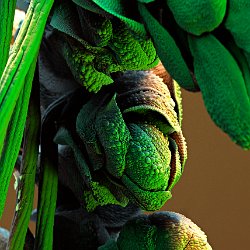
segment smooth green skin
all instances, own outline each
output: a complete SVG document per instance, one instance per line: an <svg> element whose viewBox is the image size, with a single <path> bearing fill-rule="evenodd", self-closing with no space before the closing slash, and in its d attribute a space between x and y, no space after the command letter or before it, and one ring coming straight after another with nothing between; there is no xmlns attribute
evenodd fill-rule
<svg viewBox="0 0 250 250"><path fill-rule="evenodd" d="M18 99L25 84L29 85L32 77L29 75L33 72L29 72L32 68L32 66L37 56L42 36L49 12L52 6L53 2L52 0L43 0L45 1L35 0L31 2L24 22L10 55L3 74L0 81L0 121L1 119L0 128L0 153L2 153L7 130ZM6 168L13 169L14 165L10 166L3 166L0 162L0 180L3 181L9 182L11 171L6 174ZM0 185L0 218L3 211L7 190L6 185ZM22 121L26 120L27 108L20 115L21 122ZM16 152L19 150L21 142L12 149ZM17 127L18 129L17 133L22 133L24 126L24 122L22 127ZM28 104L29 95L26 95L23 102ZM9 13L6 11L5 15ZM4 146L8 148L8 145ZM26 80L29 79L27 83ZM26 107L26 104L23 106Z"/></svg>
<svg viewBox="0 0 250 250"><path fill-rule="evenodd" d="M238 144L244 149L250 149L250 104L249 97L247 93L244 79L240 69L236 61L226 48L212 35L210 34L200 37L189 36L189 43L194 59L194 64L195 74L204 99L205 105L213 121L225 132L230 136L232 140Z"/></svg>
<svg viewBox="0 0 250 250"><path fill-rule="evenodd" d="M138 3L139 11L148 30L151 36L155 46L157 53L163 64L173 78L182 86L187 89L193 89L193 81L188 68L182 56L180 51L175 42L166 29L162 27L160 23L151 15L147 8L144 4Z"/></svg>
<svg viewBox="0 0 250 250"><path fill-rule="evenodd" d="M225 15L226 11L227 4L227 0L191 0L185 1L185 5L182 0L165 0L173 13L175 19L178 24L182 28L186 31L195 35L200 35L205 32L209 32L213 30L220 25Z"/></svg>
<svg viewBox="0 0 250 250"><path fill-rule="evenodd" d="M20 172L20 180L18 184L18 188L17 193L18 194L17 201L16 210L12 224L8 245L8 249L13 250L19 249L23 249L24 247L27 230L29 225L31 212L32 212L34 195L35 180L37 161L39 150L40 122L40 107L37 98L38 97L31 94L31 96L27 118L26 125L24 141L24 149L23 147L24 154L22 158L22 164Z"/></svg>
<svg viewBox="0 0 250 250"><path fill-rule="evenodd" d="M16 0L11 0L7 1L5 0L1 0L0 3L0 14L1 18L0 27L0 35L1 33L0 40L0 63L1 61L0 68L0 76L1 76L3 72L9 56L9 52L12 35L12 31L13 23L15 12Z"/></svg>
<svg viewBox="0 0 250 250"><path fill-rule="evenodd" d="M183 215L172 212L160 212L149 215L142 215L135 218L126 223L122 229L117 240L117 241L111 239L104 245L98 248L98 250L125 250L130 249L139 250L143 249L152 250L181 250L188 249L211 250L211 247L207 241L207 237L201 229L190 220Z"/></svg>

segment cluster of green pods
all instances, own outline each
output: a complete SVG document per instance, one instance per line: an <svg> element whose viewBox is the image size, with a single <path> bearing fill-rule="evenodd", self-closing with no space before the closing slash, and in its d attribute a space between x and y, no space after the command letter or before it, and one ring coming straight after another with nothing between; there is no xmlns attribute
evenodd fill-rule
<svg viewBox="0 0 250 250"><path fill-rule="evenodd" d="M206 108L215 124L231 137L233 141L244 149L250 149L250 83L249 79L250 69L250 62L249 58L250 42L249 30L250 24L250 5L248 1L225 0L221 1L215 0L206 1L202 0L198 1L186 0L184 5L182 1L165 0L167 1L154 1L149 4L138 3L138 9L144 23L154 42L158 54L164 65L174 79L185 89L191 91L201 91Z"/></svg>
<svg viewBox="0 0 250 250"><path fill-rule="evenodd" d="M249 97L250 93L249 72L250 63L249 20L250 10L248 1L225 0L221 1L217 0L201 0L197 1L191 0L185 2L168 0L132 1L128 3L124 1L108 1L94 0L80 1L74 0L74 5L92 13L112 23L105 31L101 31L105 24L94 24L92 38L91 44L105 44L109 51L115 52L117 58L110 57L108 51L103 58L103 53L99 51L97 57L91 53L72 49L66 48L65 56L78 82L83 82L90 91L96 92L104 85L112 83L111 74L120 70L143 69L154 65L155 53L152 47L148 47L152 42L157 53L164 66L180 86L190 91L201 91L207 111L217 126L230 136L232 140L244 149L250 149L250 108ZM116 40L116 33L122 38L124 24L127 30L126 40L132 38L127 45ZM52 24L62 32L72 36L67 30L59 27L68 27L67 25L59 26L53 22L53 18L58 19L60 15L55 12L52 18ZM91 66L87 66L87 62L81 59L80 53L91 62ZM93 79L86 79L94 71L97 81ZM140 41L147 42L148 46L142 45ZM142 66L138 61L147 63ZM149 58L149 53L153 53L153 57ZM123 48L126 48L126 54L123 53ZM94 85L90 82L96 81ZM141 46L135 44L139 42ZM146 57L142 58L146 52Z"/></svg>
<svg viewBox="0 0 250 250"><path fill-rule="evenodd" d="M111 184L116 177L125 188L124 195L146 210L154 210L160 208L170 196L170 191L181 176L186 158L186 145L181 130L182 111L179 90L174 80L165 90L162 82L153 86L142 85L143 80L138 82L138 86L122 84L116 74L129 70L149 70L158 64L160 58L165 68L181 87L191 91L201 90L206 107L213 121L239 145L246 150L250 148L250 5L247 0L214 0L186 1L184 6L183 1L161 0L142 0L132 1L110 0L75 0L69 1L31 0L24 22L11 51L9 47L16 0L11 0L7 5L5 0L0 2L0 11L2 18L0 25L0 47L2 51L0 55L0 156L0 218L3 211L10 179L23 140L24 150L17 190L17 205L9 242L8 249L23 249L25 242L26 232L22 227L27 229L32 206L34 192L35 178L38 153L40 126L39 104L34 101L34 93L36 65L39 49L46 23L58 32L58 52L64 59L76 81L93 94L97 93L80 111L76 121L76 132L84 142L89 155L88 162L93 162L97 171L102 168L101 156L105 155L105 170ZM52 249L53 239L53 224L58 186L58 176L53 155L55 145L51 141L69 145L74 149L74 141L65 129L58 130L55 138L50 130L51 125L45 118L42 122L42 130L50 131L49 142L44 139L40 142L43 148L52 149L41 155L41 170L36 239L34 243L35 249ZM98 205L117 204L122 205L127 204L126 198L121 198L118 202L111 189L92 180L91 172L86 166L82 165L83 174L89 182L89 188L82 197L90 211ZM117 86L117 94L100 96L105 92L106 85ZM76 148L75 159L83 164L84 160L80 157ZM148 72L143 76L154 75L154 70ZM116 144L110 143L109 138L113 138ZM87 111L90 120L85 120ZM149 79L148 83L153 83L155 79ZM104 98L103 106L98 102ZM59 110L52 110L54 116Z"/></svg>

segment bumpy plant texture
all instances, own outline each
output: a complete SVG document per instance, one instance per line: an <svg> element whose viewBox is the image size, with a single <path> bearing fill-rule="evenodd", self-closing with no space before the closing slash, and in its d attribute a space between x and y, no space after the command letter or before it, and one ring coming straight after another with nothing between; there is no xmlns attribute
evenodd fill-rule
<svg viewBox="0 0 250 250"><path fill-rule="evenodd" d="M84 2L75 0L73 5L70 1L66 4L61 4L56 7L51 22L52 26L67 35L61 45L64 56L76 79L90 91L96 92L104 85L112 83L112 73L122 70L146 69L155 64L157 60L152 41L158 55L171 76L184 88L191 91L201 90L207 110L215 123L230 136L232 140L245 149L250 149L249 94L250 90L249 75L250 59L249 34L249 19L250 13L248 1L222 1L214 0L186 1L184 5L181 1L164 0L154 1L94 1L89 0ZM206 47L203 42L209 34L215 37L222 46L219 52L214 42L210 39ZM79 15L79 22L68 24L67 19L71 20L76 8ZM88 29L90 34L87 38L80 34L79 27L84 30ZM225 57L228 52L231 58L228 62ZM217 63L226 64L225 69ZM219 39L225 35L229 39ZM236 46L228 46L229 41ZM233 47L237 47L237 56ZM234 86L240 84L240 90ZM212 60L214 67L210 68ZM241 97L236 93L241 91ZM236 80L234 74L239 76ZM238 109L244 110L242 114ZM193 43L197 44L194 49ZM97 45L99 51L95 50ZM82 46L77 45L82 42ZM227 49L227 53L222 52Z"/></svg>
<svg viewBox="0 0 250 250"><path fill-rule="evenodd" d="M94 178L91 173L91 169L96 168L100 171L106 172L107 183L110 177L113 182L118 182L123 194L127 195L142 208L146 210L155 210L160 208L171 196L170 191L181 175L186 158L186 145L181 130L177 114L175 110L177 105L173 100L167 87L163 82L163 80L151 72L137 71L129 71L115 81L115 93L110 89L102 90L81 108L76 120L76 131L85 146L90 157L91 166L87 166L90 170L90 176L88 177L89 185L95 184L92 189L92 193L85 193L86 199L91 199L92 203L87 202L87 206L90 211L94 210L97 205L114 204L120 204L119 200L123 200L116 194L112 194L112 188L109 199L107 191L108 187L103 186L96 181L94 182ZM66 138L70 135L65 129L61 129L55 139L57 143L69 145ZM99 198L101 189L106 194ZM72 146L72 149L77 155L75 146ZM179 107L181 105L180 100L178 100Z"/></svg>
<svg viewBox="0 0 250 250"><path fill-rule="evenodd" d="M185 249L189 250L193 249L206 250L212 249L210 245L208 244L206 235L202 232L200 228L184 216L173 212L160 212L149 215L142 215L133 219L127 223L125 225L120 233L117 241L112 240L108 241L105 245L99 248L101 250L115 250L119 249L121 250L132 249L139 250L143 249L162 250L168 249L171 250L178 250Z"/></svg>
<svg viewBox="0 0 250 250"><path fill-rule="evenodd" d="M67 1L55 6L54 13L50 22L53 27L62 33L60 48L62 53L76 80L85 87L88 91L97 93L103 85L111 84L113 81L111 73L128 70L139 70L148 69L156 66L159 61L153 44L150 38L142 35L138 31L133 31L123 22L112 17L106 13L102 15L88 11L84 5L88 3L81 3L80 6L69 1ZM74 1L77 3L83 1Z"/></svg>
<svg viewBox="0 0 250 250"><path fill-rule="evenodd" d="M72 242L64 222L71 226L72 232L78 232L75 244L81 249L87 247L96 249L107 242L103 249L125 249L131 247L129 241L132 229L139 228L138 241L133 237L134 246L148 245L148 249L164 249L165 245L170 249L211 249L202 235L189 239L189 233L192 223L188 221L188 226L178 226L184 218L175 219L176 223L167 215L160 220L160 230L150 217L138 217L138 207L147 210L158 210L171 196L171 191L181 176L187 155L185 141L181 131L182 111L179 86L174 79L185 89L193 91L201 90L207 110L216 124L244 149L250 149L250 61L249 24L250 10L248 1L236 0L190 1L154 0L127 1L123 0L69 0L65 1L41 0L30 1L26 17L11 52L9 47L16 0L0 1L1 22L0 27L0 46L1 50L0 81L0 218L3 210L11 175L15 166L17 170L17 205L8 243L8 249L62 249L57 240L53 243L53 224L55 239L57 231L66 236L60 239ZM35 181L39 183L39 196L36 238L27 230L32 207ZM107 240L121 230L122 226L133 217L138 218L125 226L116 242ZM172 77L155 67L159 62L159 58ZM172 229L162 230L161 225L172 225ZM39 83L41 88L41 111L39 100ZM36 175L38 162L39 177ZM19 156L20 146L23 152ZM76 218L82 218L81 223Z"/></svg>

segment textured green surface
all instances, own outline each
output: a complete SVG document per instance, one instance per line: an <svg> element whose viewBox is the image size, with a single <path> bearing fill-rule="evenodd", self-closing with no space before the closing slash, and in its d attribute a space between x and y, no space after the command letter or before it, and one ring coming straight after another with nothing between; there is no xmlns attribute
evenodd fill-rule
<svg viewBox="0 0 250 250"><path fill-rule="evenodd" d="M139 33L135 33L130 30L124 22L116 19L108 19L94 13L82 12L83 17L79 15L81 22L78 22L75 16L76 11L75 6L67 2L55 7L51 21L52 26L67 36L62 36L61 40L65 41L59 46L66 61L71 70L74 77L79 83L86 87L88 91L96 93L100 90L102 86L111 84L113 81L111 77L111 73L119 71L148 69L154 66L158 63L158 58L151 39L143 36ZM88 36L80 31L80 27L83 27L83 31L88 32Z"/></svg>
<svg viewBox="0 0 250 250"><path fill-rule="evenodd" d="M0 179L3 180L0 189L0 211L2 211L4 205L11 176L19 151L22 140L25 123L28 109L29 100L32 84L36 62L34 62L30 67L30 69L25 79L25 85L19 96L16 107L15 108L11 120L9 124L5 143L2 154L0 158Z"/></svg>
<svg viewBox="0 0 250 250"><path fill-rule="evenodd" d="M91 191L86 191L85 190L83 199L84 199L86 203L86 207L87 211L93 211L99 206L103 206L112 204L115 205L119 205L124 207L128 204L128 200L126 199L124 199L120 201L113 195L111 190L107 187L97 182L92 182L90 183L91 189Z"/></svg>
<svg viewBox="0 0 250 250"><path fill-rule="evenodd" d="M127 124L132 138L133 139L130 144L128 150L126 161L127 164L125 173L130 179L144 190L152 190L157 191L166 190L168 181L170 174L170 166L171 154L169 148L169 144L168 140L157 128L152 125L142 124Z"/></svg>
<svg viewBox="0 0 250 250"><path fill-rule="evenodd" d="M246 90L249 98L250 98L250 64L248 63L246 53L244 53L244 50L237 46L232 37L228 37L227 35L229 34L223 34L221 31L222 35L222 40L224 37L224 40L222 42L223 44L228 50L234 58L236 61L242 73L245 83Z"/></svg>
<svg viewBox="0 0 250 250"><path fill-rule="evenodd" d="M174 17L179 25L181 27L185 30L195 35L199 35L205 32L211 31L218 27L222 21L226 12L227 0L191 0L185 1L185 5L182 0L166 0L168 5L173 13Z"/></svg>
<svg viewBox="0 0 250 250"><path fill-rule="evenodd" d="M244 50L248 53L250 53L250 17L249 12L250 14L250 2L246 0L228 0L228 11L227 15L225 19L225 27L230 31L233 36L236 43L240 48Z"/></svg>
<svg viewBox="0 0 250 250"><path fill-rule="evenodd" d="M126 125L125 121L123 119L122 114L118 107L114 96L108 104L104 108L100 109L96 118L96 130L101 144L104 152L106 156L106 161L105 163L107 171L116 177L121 177L124 171L126 162L126 156L128 152L129 144L130 139L131 141L131 136L129 130Z"/></svg>
<svg viewBox="0 0 250 250"><path fill-rule="evenodd" d="M36 229L35 248L37 250L53 250L53 232L54 218L56 206L57 195L58 181L58 177L57 172L54 165L49 158L45 157L43 164L43 168L42 181L40 184L39 189L40 190L38 206L37 223Z"/></svg>
<svg viewBox="0 0 250 250"><path fill-rule="evenodd" d="M0 154L3 148L8 126L9 124L18 99L25 83L29 86L32 80L32 64L34 65L39 48L45 24L51 7L52 7L53 1L32 1L27 14L27 18L24 23L9 57L6 67L6 69L1 77L0 88L0 121L1 119L0 128ZM8 185L11 173L14 166L14 161L11 166L0 166L0 179L4 181L4 185L0 185L0 217L2 214L7 191L6 184ZM17 130L10 132L21 134L24 128L27 111L27 104L29 100L29 91L26 91L24 101L24 109L20 115L20 123L16 128ZM15 145L14 151L17 153L20 147L21 139L19 139L19 145ZM13 142L7 142L4 147L8 147L8 144Z"/></svg>
<svg viewBox="0 0 250 250"><path fill-rule="evenodd" d="M123 250L132 249L139 250L143 249L152 250L185 250L197 249L202 250L211 250L211 247L207 241L207 237L201 229L190 220L183 215L172 212L162 212L158 213L154 213L150 215L142 215L135 218L126 223L119 235L117 242L111 239L105 245L98 248L100 250L116 250L118 249Z"/></svg>
<svg viewBox="0 0 250 250"><path fill-rule="evenodd" d="M170 35L167 30L162 27L160 23L154 18L143 4L139 4L139 10L145 24L152 38L158 54L163 64L173 78L178 82L184 87L188 89L192 88L193 84L193 80L192 79L188 68L181 54L181 53L174 40Z"/></svg>
<svg viewBox="0 0 250 250"><path fill-rule="evenodd" d="M38 149L39 143L40 115L39 104L36 96L32 96L31 99L28 112L28 117L26 123L25 135L24 140L24 144L21 169L20 170L20 174L17 193L18 195L15 215L13 220L12 225L9 243L9 248L14 250L19 249L23 249L24 247L26 235L30 220L31 212L32 212L34 195L35 183L35 179L37 162L39 147Z"/></svg>
<svg viewBox="0 0 250 250"><path fill-rule="evenodd" d="M213 35L210 34L199 38L190 36L189 39L190 47L194 57L194 65L195 73L198 83L203 95L204 102L209 113L214 122L224 131L229 134L232 140L246 149L250 149L250 104L245 85L244 79L240 69L234 58L228 51Z"/></svg>
<svg viewBox="0 0 250 250"><path fill-rule="evenodd" d="M113 94L109 89L104 89L99 92L85 104L84 104L77 117L76 122L76 130L85 146L89 156L89 167L92 178L89 183L96 182L93 171L106 170L110 177L127 197L135 202L142 208L146 210L153 210L161 208L164 203L171 197L169 190L176 184L183 170L186 158L186 146L185 141L180 131L179 119L182 112L180 94L172 81L172 87L171 94L161 78L151 72L135 71L129 71L116 81L117 93ZM92 210L98 205L98 197L94 200L96 191L92 188L86 194L89 198L88 199L93 206ZM107 194L106 200L101 200L102 204L108 202L115 204L112 195L108 201L108 194L102 187L98 190ZM64 143L57 136L55 140L58 143ZM176 142L169 145L169 137ZM174 102L171 96L178 101ZM121 198L118 193L117 199ZM115 190L110 190L111 194ZM102 198L105 194L100 194ZM66 144L72 146L73 144Z"/></svg>
<svg viewBox="0 0 250 250"><path fill-rule="evenodd" d="M69 145L72 149L74 153L75 159L77 163L78 164L79 164L81 172L85 177L87 182L91 181L91 174L86 162L86 160L84 157L83 152L81 152L81 151L74 140L70 132L66 128L62 127L58 130L58 131L54 139L54 142L58 144L65 145Z"/></svg>
<svg viewBox="0 0 250 250"><path fill-rule="evenodd" d="M126 16L126 12L129 13L129 12L126 8L126 11L124 7L126 4L127 8L128 6L124 1L120 0L108 0L104 1L100 0L93 0L94 4L95 3L99 6L104 10L111 14L120 19L125 23L127 24L130 29L136 33L137 33L142 36L145 37L146 33L146 31L144 27L141 23L135 21L127 17Z"/></svg>
<svg viewBox="0 0 250 250"><path fill-rule="evenodd" d="M12 35L12 29L14 17L15 12L16 0L8 0L10 1L1 0L0 3L0 14L1 18L0 27L0 35L1 33L0 40L0 76L1 76L3 72L8 59L10 46Z"/></svg>

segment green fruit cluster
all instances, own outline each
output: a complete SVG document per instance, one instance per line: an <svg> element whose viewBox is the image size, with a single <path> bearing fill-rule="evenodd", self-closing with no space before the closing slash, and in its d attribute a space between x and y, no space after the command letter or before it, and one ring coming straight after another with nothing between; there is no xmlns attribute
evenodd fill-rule
<svg viewBox="0 0 250 250"><path fill-rule="evenodd" d="M158 212L148 215L141 215L127 222L121 231L117 240L110 239L106 244L98 248L98 250L121 250L132 249L139 250L143 249L158 250L163 250L167 249L172 250L195 249L204 250L211 250L212 248L209 244L206 236L200 228L189 219L182 215L177 213L166 211L168 212Z"/></svg>
<svg viewBox="0 0 250 250"><path fill-rule="evenodd" d="M154 42L158 54L164 65L174 79L184 88L191 91L201 91L206 108L215 124L230 136L233 141L245 149L250 149L250 67L249 50L250 52L250 3L247 1L238 1L234 0L222 1L213 0L209 1L185 1L185 5L182 1L165 0L160 5L157 1L151 4L138 4L139 11L144 22ZM161 15L157 14L161 10Z"/></svg>
<svg viewBox="0 0 250 250"><path fill-rule="evenodd" d="M195 91L201 90L206 108L216 125L229 135L233 141L245 149L250 149L250 77L250 62L249 58L250 44L249 28L250 26L250 4L245 1L188 1L183 4L178 1L172 1L168 0L160 5L147 5L139 4L139 10L146 26L153 39L157 52L165 67L184 89ZM161 17L157 16L157 12L161 9L163 13ZM170 51L166 48L171 44L174 44Z"/></svg>
<svg viewBox="0 0 250 250"><path fill-rule="evenodd" d="M82 85L90 92L98 92L102 86L113 83L112 73L129 70L145 70L156 66L159 61L157 54L151 39L144 34L139 30L132 30L122 21L106 13L101 9L90 11L90 2L74 1L72 2L66 1L55 6L51 19L50 24L53 28L59 31L60 41L58 49L63 56L71 71L76 81Z"/></svg>
<svg viewBox="0 0 250 250"><path fill-rule="evenodd" d="M90 0L84 1L74 0L74 6L69 4L62 4L56 7L50 24L55 28L81 43L81 47L67 40L63 47L64 56L76 79L90 91L97 93L102 86L112 83L112 73L127 70L142 70L147 69L155 65L157 61L156 53L171 76L185 89L191 91L202 91L204 102L209 114L217 126L230 136L233 141L245 149L250 149L250 54L250 3L245 0L197 0L182 1L176 0L123 1L117 0ZM64 20L72 20L68 11L71 7L78 10L80 22L74 27L67 24ZM79 33L79 26L83 31L88 28L88 39Z"/></svg>
<svg viewBox="0 0 250 250"><path fill-rule="evenodd" d="M87 101L81 108L76 118L75 125L76 135L69 130L66 125L62 125L54 139L56 143L69 146L72 150L77 163L87 185L79 200L84 200L84 205L88 211L94 211L96 207L111 204L126 206L129 200L137 204L143 209L149 211L160 209L171 196L171 190L181 177L187 156L186 145L181 129L181 100L178 94L178 84L170 78L169 85L173 85L171 92L161 78L157 76L151 71L128 71L115 80L115 88L105 87ZM78 136L81 142L81 151L76 139Z"/></svg>

